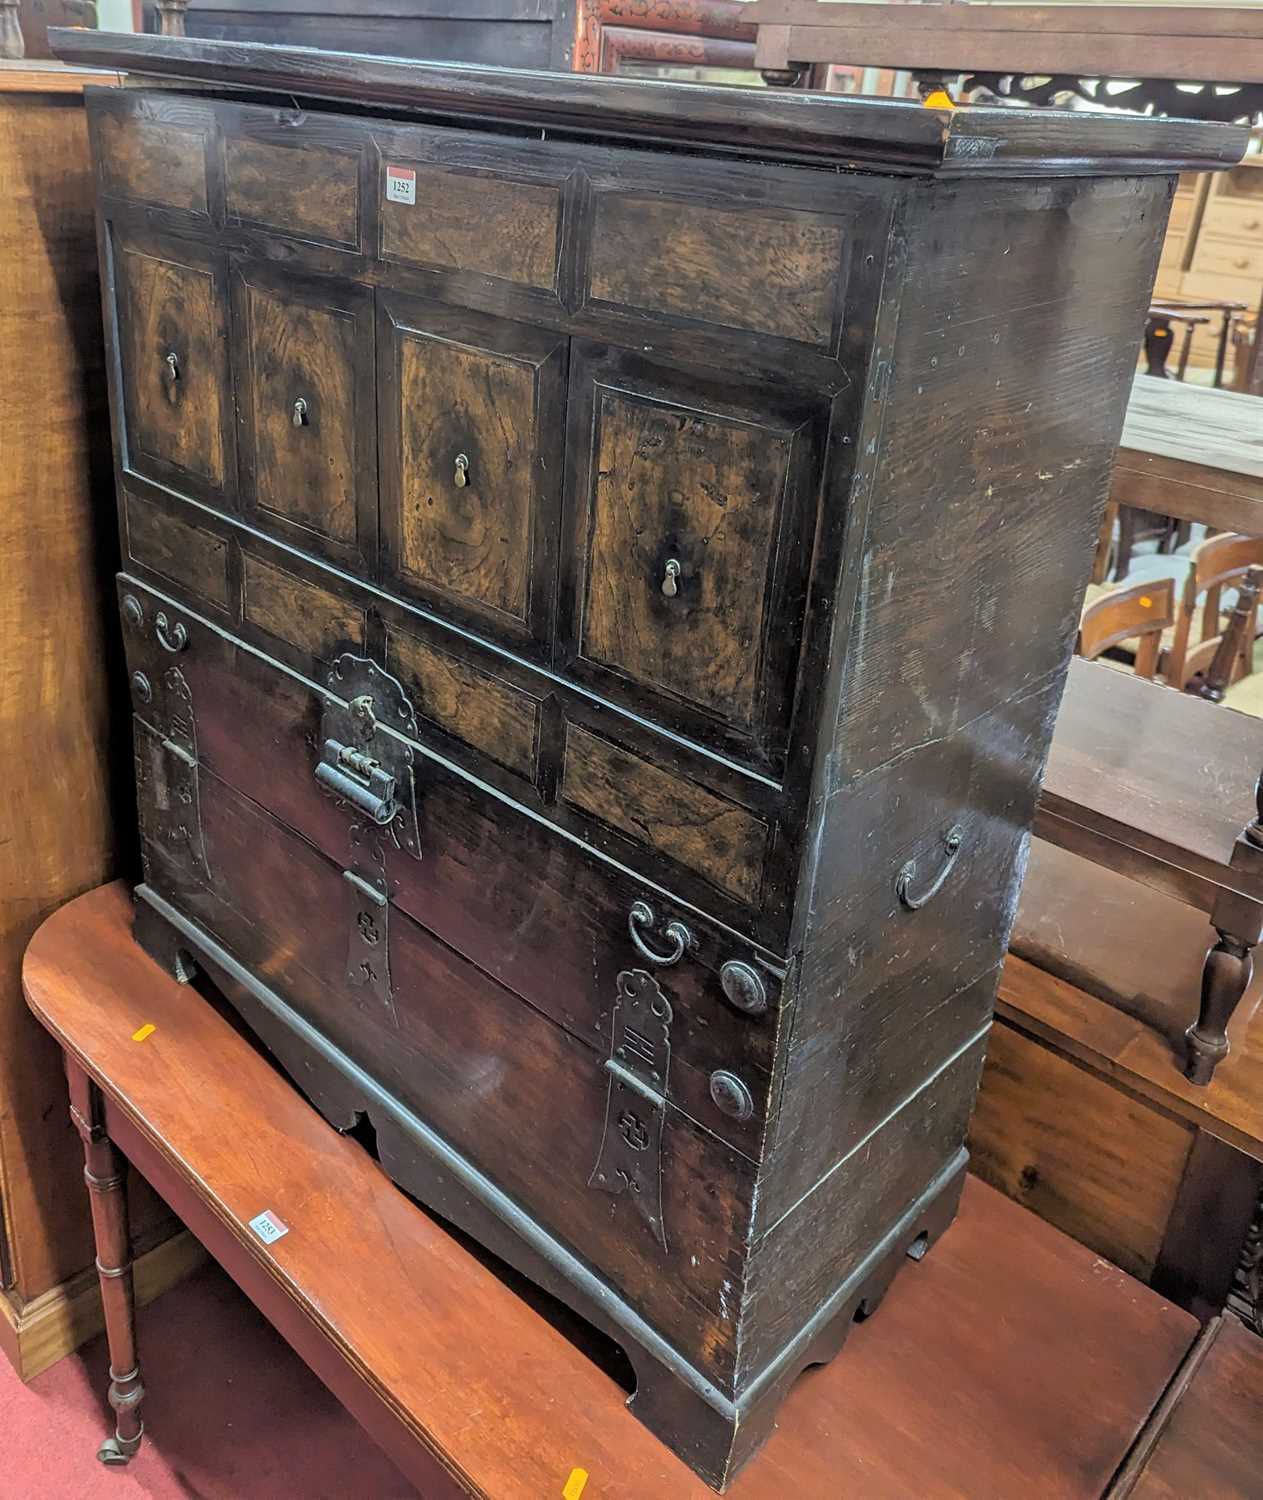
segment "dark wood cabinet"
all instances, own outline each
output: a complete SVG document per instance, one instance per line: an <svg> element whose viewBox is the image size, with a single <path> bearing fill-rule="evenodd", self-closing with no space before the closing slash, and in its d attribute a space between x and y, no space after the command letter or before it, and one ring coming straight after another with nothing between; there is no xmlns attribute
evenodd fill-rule
<svg viewBox="0 0 1263 1500"><path fill-rule="evenodd" d="M137 737L146 862L137 933L177 974L202 965L334 1123L371 1120L383 1164L398 1181L613 1334L637 1366L636 1413L718 1487L757 1449L797 1371L836 1352L853 1318L949 1223L1040 771L1064 677L1176 171L1239 153L1242 133L1155 120L988 112L429 66L228 45L65 35L74 54L251 90L249 103L140 88L94 100L126 558L119 588ZM183 163L184 202L146 154Z"/></svg>

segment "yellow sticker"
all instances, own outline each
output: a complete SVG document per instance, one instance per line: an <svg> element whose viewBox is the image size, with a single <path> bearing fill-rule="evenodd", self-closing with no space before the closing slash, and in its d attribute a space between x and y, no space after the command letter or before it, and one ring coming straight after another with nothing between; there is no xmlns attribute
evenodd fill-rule
<svg viewBox="0 0 1263 1500"><path fill-rule="evenodd" d="M944 89L934 89L923 101L923 106L927 108L955 110L956 105Z"/></svg>
<svg viewBox="0 0 1263 1500"><path fill-rule="evenodd" d="M1150 596L1144 596L1142 595L1139 601L1142 607L1146 609L1152 607L1152 600Z"/></svg>
<svg viewBox="0 0 1263 1500"><path fill-rule="evenodd" d="M589 1476L588 1471L581 1468L576 1467L571 1472L562 1491L563 1500L580 1500L587 1483Z"/></svg>
<svg viewBox="0 0 1263 1500"><path fill-rule="evenodd" d="M134 1032L131 1039L135 1042L142 1042L156 1031L156 1026L151 1023L147 1023Z"/></svg>

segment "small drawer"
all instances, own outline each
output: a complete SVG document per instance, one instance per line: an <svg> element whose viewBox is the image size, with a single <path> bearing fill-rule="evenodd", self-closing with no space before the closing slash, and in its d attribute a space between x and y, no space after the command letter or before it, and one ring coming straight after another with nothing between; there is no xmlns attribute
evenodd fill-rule
<svg viewBox="0 0 1263 1500"><path fill-rule="evenodd" d="M1168 235L1174 232L1186 231L1191 223L1195 207L1195 196L1190 193L1177 192L1172 202L1168 224Z"/></svg>
<svg viewBox="0 0 1263 1500"><path fill-rule="evenodd" d="M158 505L126 493L122 496L127 555L131 560L203 601L226 611L229 604L228 545L225 539L208 530L191 524Z"/></svg>
<svg viewBox="0 0 1263 1500"><path fill-rule="evenodd" d="M206 155L213 122L204 110L158 96L124 93L107 100L90 102L94 146L103 193L150 205L173 208L205 218L209 214Z"/></svg>
<svg viewBox="0 0 1263 1500"><path fill-rule="evenodd" d="M770 838L769 826L753 812L574 723L567 725L561 796L566 803L638 843L655 850L748 905L758 904Z"/></svg>
<svg viewBox="0 0 1263 1500"><path fill-rule="evenodd" d="M1191 266L1194 273L1220 275L1233 278L1253 278L1263 284L1263 235L1253 242L1221 237L1203 232L1198 239Z"/></svg>
<svg viewBox="0 0 1263 1500"><path fill-rule="evenodd" d="M1185 273L1182 279L1181 294L1184 298L1242 302L1247 308L1257 307L1260 295L1260 280L1256 277L1245 277L1238 275L1231 275L1221 271L1205 271L1194 268Z"/></svg>
<svg viewBox="0 0 1263 1500"><path fill-rule="evenodd" d="M420 720L427 722L528 780L535 779L541 709L539 700L515 686L408 633L390 629L387 635L387 669L402 682Z"/></svg>
<svg viewBox="0 0 1263 1500"><path fill-rule="evenodd" d="M676 319L702 322L744 333L777 337L826 351L833 349L841 316L846 234L839 220L801 211L736 209L691 198L668 198L658 191L631 192L611 188L597 191L586 293L590 301Z"/></svg>
<svg viewBox="0 0 1263 1500"><path fill-rule="evenodd" d="M559 289L563 224L563 185L570 172L569 162L552 170L541 159L448 131L437 137L431 132L400 130L380 137L377 193L380 206L380 253L383 259L442 274L494 280L555 300Z"/></svg>
<svg viewBox="0 0 1263 1500"><path fill-rule="evenodd" d="M1163 244L1159 262L1159 272L1173 268L1178 268L1182 266L1187 244L1187 237L1184 233L1168 232Z"/></svg>
<svg viewBox="0 0 1263 1500"><path fill-rule="evenodd" d="M235 487L235 454L228 344L226 265L221 255L196 242L143 232L132 235L112 226L109 245L115 306L114 325L120 359L126 468L221 508Z"/></svg>
<svg viewBox="0 0 1263 1500"><path fill-rule="evenodd" d="M329 663L345 650L362 650L365 625L364 611L339 595L251 555L242 554L242 621L296 648L303 656Z"/></svg>
<svg viewBox="0 0 1263 1500"><path fill-rule="evenodd" d="M356 571L365 571L376 546L376 453L371 434L375 417L373 300L371 290L357 283L282 275L254 260L235 260L231 272L234 361L240 436L240 495L247 519L288 543Z"/></svg>
<svg viewBox="0 0 1263 1500"><path fill-rule="evenodd" d="M1263 198L1255 200L1212 197L1207 203L1202 220L1202 234L1208 233L1253 239L1263 236Z"/></svg>
<svg viewBox="0 0 1263 1500"><path fill-rule="evenodd" d="M300 125L292 115L266 110L242 111L234 131L232 115L226 116L224 149L226 215L230 222L263 228L270 233L356 251L361 247L360 186L364 147L339 141L339 126L309 117Z"/></svg>

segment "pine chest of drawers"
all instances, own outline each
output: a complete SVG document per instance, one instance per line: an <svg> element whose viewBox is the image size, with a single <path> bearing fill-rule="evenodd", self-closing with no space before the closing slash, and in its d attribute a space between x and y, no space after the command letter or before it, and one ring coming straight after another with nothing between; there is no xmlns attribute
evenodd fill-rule
<svg viewBox="0 0 1263 1500"><path fill-rule="evenodd" d="M637 1369L634 1411L717 1487L757 1448L796 1372L831 1355L895 1273L950 1222L962 1180L965 1136L1032 815L1177 168L1232 157L1240 132L1106 117L1020 115L425 65L262 47L62 34L64 54L197 82L103 93L92 101L124 561L119 590L133 705L144 864L137 935L181 975L204 966L324 1113L343 1128L365 1118L394 1178L615 1336Z"/></svg>

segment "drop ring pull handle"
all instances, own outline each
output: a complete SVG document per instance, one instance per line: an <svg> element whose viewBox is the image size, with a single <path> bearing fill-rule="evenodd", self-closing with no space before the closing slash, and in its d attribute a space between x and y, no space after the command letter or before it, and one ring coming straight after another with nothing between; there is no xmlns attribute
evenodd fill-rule
<svg viewBox="0 0 1263 1500"><path fill-rule="evenodd" d="M656 951L646 943L641 934L640 928L651 928L656 920L652 909L645 901L637 900L631 907L628 920L629 930L635 949L648 961L659 967L666 967L678 963L693 942L692 935L687 927L678 920L670 922L664 932L672 944L671 950L664 954Z"/></svg>
<svg viewBox="0 0 1263 1500"><path fill-rule="evenodd" d="M308 425L308 404L305 399L300 397L294 401L292 411L292 424L296 429Z"/></svg>
<svg viewBox="0 0 1263 1500"><path fill-rule="evenodd" d="M895 883L896 894L903 907L910 911L919 910L938 894L949 877L963 846L964 830L960 825L954 825L944 837L945 859L938 873L929 886L918 895L913 895L910 889L917 872L917 863L915 859L907 861L898 872Z"/></svg>
<svg viewBox="0 0 1263 1500"><path fill-rule="evenodd" d="M155 635L161 647L172 654L178 654L188 645L188 633L184 624L178 620L172 624L164 612L159 612L155 619Z"/></svg>
<svg viewBox="0 0 1263 1500"><path fill-rule="evenodd" d="M457 488L465 488L469 482L470 459L463 453L456 456L454 468L454 482Z"/></svg>
<svg viewBox="0 0 1263 1500"><path fill-rule="evenodd" d="M661 593L668 598L674 598L678 592L678 582L681 572L681 565L677 559L671 558L666 561L664 569L664 575L661 585Z"/></svg>

